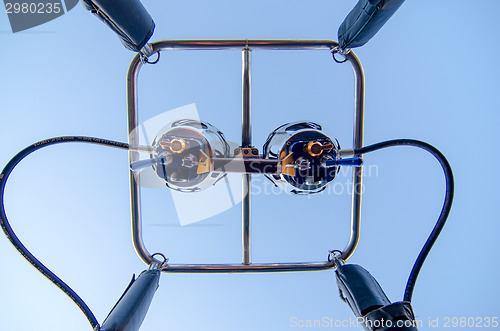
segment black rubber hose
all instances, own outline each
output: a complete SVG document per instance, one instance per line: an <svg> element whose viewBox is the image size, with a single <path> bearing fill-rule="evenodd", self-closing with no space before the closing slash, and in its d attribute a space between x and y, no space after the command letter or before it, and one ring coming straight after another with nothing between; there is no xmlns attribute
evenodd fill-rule
<svg viewBox="0 0 500 331"><path fill-rule="evenodd" d="M4 194L6 182L11 172L20 161L28 155L37 150L52 145L68 142L77 142L99 144L124 149L128 149L128 144L98 138L75 136L70 136L66 137L58 137L38 142L24 149L15 156L5 167L0 175L0 224L7 237L28 262L29 262L71 298L83 312L94 329L99 325L94 315L82 299L66 284L32 255L16 236L7 219L4 206ZM454 183L452 169L448 162L442 153L433 146L421 141L410 139L397 139L371 145L355 150L355 154L359 155L386 148L396 146L413 146L421 148L433 154L439 161L444 171L446 179L446 191L445 200L439 218L430 235L419 254L410 274L406 287L404 297L404 301L411 301L413 291L416 280L424 262L432 247L436 241L446 221L450 211L452 203L454 191Z"/></svg>
<svg viewBox="0 0 500 331"><path fill-rule="evenodd" d="M14 156L4 168L0 176L0 224L7 237L14 246L26 260L58 287L81 309L93 328L98 329L99 325L97 320L90 309L80 297L65 283L50 270L39 261L21 242L14 232L7 219L4 204L4 193L7 180L11 172L20 161L28 155L39 149L52 145L71 142L90 143L109 146L122 149L128 149L129 144L102 139L89 137L75 136L64 136L41 141L34 144L24 149Z"/></svg>
<svg viewBox="0 0 500 331"><path fill-rule="evenodd" d="M355 149L355 155L359 155L394 146L412 146L421 148L429 152L438 160L442 167L445 175L446 187L444 203L439 217L431 233L420 252L414 264L408 279L406 286L403 301L411 301L414 288L417 278L425 260L443 228L446 222L451 209L454 193L454 182L453 173L450 164L442 153L430 144L418 140L408 139L396 139L370 145L362 148Z"/></svg>

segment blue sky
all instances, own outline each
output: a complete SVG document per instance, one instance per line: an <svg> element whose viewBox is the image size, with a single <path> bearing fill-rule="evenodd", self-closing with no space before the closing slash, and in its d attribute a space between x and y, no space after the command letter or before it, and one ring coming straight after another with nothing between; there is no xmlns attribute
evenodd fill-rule
<svg viewBox="0 0 500 331"><path fill-rule="evenodd" d="M441 328L447 317L500 317L497 300L500 290L497 285L500 224L496 212L499 156L491 150L497 141L500 104L497 94L500 23L496 15L500 8L498 1L406 1L389 23L366 46L355 50L366 71L365 145L393 138L413 138L432 143L446 155L454 170L456 185L455 200L450 219L421 272L413 297L414 312L425 325L438 317ZM47 148L27 158L13 173L7 187L6 208L14 230L33 253L78 292L101 323L132 277L145 268L133 249L130 237L128 161L127 152L89 145L71 144ZM58 19L28 31L11 34L6 14L0 14L1 69L0 92L0 162L2 166L21 149L36 141L59 135L85 135L127 141L125 76L133 54L123 48L113 33L80 6ZM160 286L141 330L287 330L294 329L291 319L310 320L329 318L343 322L354 315L339 298L333 271L304 273L225 275L162 275ZM444 192L444 180L438 163L423 151L410 148L397 148L366 155L365 164L373 169L364 180L361 242L350 262L362 265L375 276L392 301L401 300L410 268L439 214ZM327 52L253 52L253 132L255 145L261 149L267 135L282 123L304 119L318 122L329 129L345 149L352 145L353 75L348 65L335 64ZM148 0L143 2L156 21L155 39L336 39L337 28L356 1L254 1L247 3L221 0L212 2L198 1L166 2ZM143 67L140 80L140 117L144 120L177 107L195 103L201 118L221 129L229 140L237 141L240 136L241 83L240 52L166 52L158 65ZM308 198L283 195L257 194L253 200L253 261L258 262L320 261L326 258L328 249L342 249L348 238L350 196L341 192ZM151 251L161 251L176 263L240 262L240 205L194 226L179 227L168 190L144 190L144 238ZM0 254L3 265L0 280L0 330L90 330L86 319L69 299L25 261L6 239L0 239ZM340 188L350 180L349 173L336 179ZM259 178L255 185L269 185Z"/></svg>

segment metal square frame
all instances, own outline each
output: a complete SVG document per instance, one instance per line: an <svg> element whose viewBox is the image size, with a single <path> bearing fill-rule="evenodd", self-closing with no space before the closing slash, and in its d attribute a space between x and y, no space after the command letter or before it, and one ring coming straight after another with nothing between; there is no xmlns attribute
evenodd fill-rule
<svg viewBox="0 0 500 331"><path fill-rule="evenodd" d="M250 147L252 142L251 129L251 104L250 100L251 84L250 67L252 50L328 50L334 52L338 46L337 41L327 40L165 40L150 44L152 53L173 50L219 50L238 49L242 50L242 91L243 95L242 116L242 147ZM251 227L251 174L242 174L243 185L242 214L242 264L162 264L161 271L175 273L220 273L243 272L276 272L328 270L335 267L335 262L329 258L324 262L267 263L251 264L251 247L250 243ZM127 77L128 125L129 135L129 162L139 161L139 142L138 131L134 130L138 125L138 90L137 83L139 71L143 64L143 60L139 54L132 60ZM355 91L353 145L353 149L363 148L364 116L364 73L360 61L352 51L342 54L352 67L355 78ZM132 235L134 247L140 258L147 264L162 262L149 253L142 238L142 227L140 189L140 179L130 170L130 179ZM359 241L360 233L362 167L354 167L353 172L351 214L351 228L349 240L344 250L340 253L339 258L345 261L351 257L355 250Z"/></svg>

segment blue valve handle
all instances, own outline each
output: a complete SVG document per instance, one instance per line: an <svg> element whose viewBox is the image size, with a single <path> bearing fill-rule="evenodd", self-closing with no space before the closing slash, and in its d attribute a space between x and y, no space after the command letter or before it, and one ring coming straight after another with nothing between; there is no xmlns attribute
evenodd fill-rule
<svg viewBox="0 0 500 331"><path fill-rule="evenodd" d="M323 162L323 166L327 167L346 166L352 166L357 167L362 166L364 160L360 157L353 157L355 158L335 159L331 160L327 160Z"/></svg>

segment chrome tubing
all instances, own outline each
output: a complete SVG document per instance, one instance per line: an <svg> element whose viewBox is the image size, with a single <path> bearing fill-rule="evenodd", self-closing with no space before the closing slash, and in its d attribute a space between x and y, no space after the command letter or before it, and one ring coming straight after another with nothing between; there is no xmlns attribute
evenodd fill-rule
<svg viewBox="0 0 500 331"><path fill-rule="evenodd" d="M243 117L248 116L248 122L243 121L242 146L251 145L250 100L250 50L310 50L315 49L332 50L339 44L335 41L329 40L166 40L152 43L153 52L169 50L243 50ZM280 272L326 270L336 267L332 261L320 262L250 264L250 178L244 179L247 175L243 175L243 186L248 185L247 204L246 208L244 198L242 214L243 240L243 264L194 264L174 265L168 264L161 269L163 272L182 273L221 273L244 272ZM364 73L360 61L351 50L345 56L353 69L355 77L355 96L353 142L353 148L361 148L363 144L364 114ZM350 259L355 250L359 241L360 234L362 167L355 167L353 171L353 190L351 212L351 229L349 241L339 257L344 260ZM155 260L147 250L144 244L142 236L142 225L140 207L140 187L139 178L130 173L131 197L132 232L134 248L145 264L149 264ZM138 145L138 133L136 129L138 124L137 77L142 64L139 54L133 60L130 66L127 78L128 108L129 142L132 147ZM248 89L245 93L245 56L247 56L248 74ZM131 149L128 154L131 162L139 159L139 153ZM246 228L245 215L249 216ZM248 206L248 214L244 211ZM245 236L245 228L249 231ZM245 116L245 106L248 112Z"/></svg>
<svg viewBox="0 0 500 331"><path fill-rule="evenodd" d="M139 145L138 123L138 105L137 94L138 90L137 85L139 69L143 65L139 54L133 58L127 76L127 93L128 115L128 140L130 148L129 151L129 164L139 160L139 154L138 150L132 148ZM132 239L135 250L141 259L148 265L155 261L144 245L142 234L142 218L141 211L140 182L139 176L135 176L134 171L130 170L130 177L131 212L132 224Z"/></svg>
<svg viewBox="0 0 500 331"><path fill-rule="evenodd" d="M251 51L249 47L245 47L242 52L242 134L242 143L241 147L246 148L252 146L251 117L251 76L250 67ZM251 174L242 174L242 241L243 265L250 265L251 261L251 207Z"/></svg>
<svg viewBox="0 0 500 331"><path fill-rule="evenodd" d="M242 148L251 147L252 142L251 121L251 74L250 70L251 50L248 48L244 48L242 54L242 90L243 94L242 99Z"/></svg>
<svg viewBox="0 0 500 331"><path fill-rule="evenodd" d="M264 272L284 272L307 271L319 271L331 269L336 266L333 261L329 261L325 262L292 263L276 263L254 264L247 265L243 264L184 264L182 265L168 264L161 269L162 272L177 273L241 273Z"/></svg>
<svg viewBox="0 0 500 331"><path fill-rule="evenodd" d="M164 40L152 43L153 52L168 50L226 50L230 49L237 50L241 50L247 48L254 50L264 49L269 50L301 50L324 49L329 50L339 45L336 41L328 40Z"/></svg>
<svg viewBox="0 0 500 331"><path fill-rule="evenodd" d="M358 58L351 50L345 55L347 60L350 64L354 72L355 78L355 100L353 138L353 148L355 149L363 147L364 131L364 104L365 92L364 71ZM339 258L345 261L351 257L355 250L359 242L360 234L361 205L362 185L362 175L363 169L361 165L360 167L353 167L353 185L351 209L351 228L350 237L348 243L342 252Z"/></svg>

